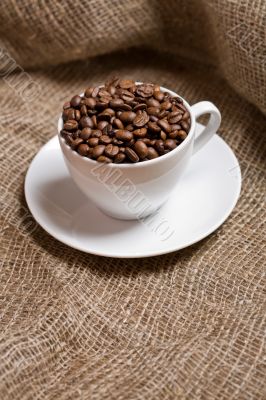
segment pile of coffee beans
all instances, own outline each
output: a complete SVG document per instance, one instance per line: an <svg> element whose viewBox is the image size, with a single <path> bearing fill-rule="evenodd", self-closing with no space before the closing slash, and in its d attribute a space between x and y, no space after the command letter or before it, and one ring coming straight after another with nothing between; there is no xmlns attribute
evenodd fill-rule
<svg viewBox="0 0 266 400"><path fill-rule="evenodd" d="M190 128L190 114L179 97L175 97L161 91L159 86L147 83L137 84L133 80L113 78L102 87L88 87L85 91L84 96L75 95L70 101L64 104L62 114L64 125L61 134L71 148L82 156L104 163L134 163L151 160L172 151L186 138Z"/></svg>

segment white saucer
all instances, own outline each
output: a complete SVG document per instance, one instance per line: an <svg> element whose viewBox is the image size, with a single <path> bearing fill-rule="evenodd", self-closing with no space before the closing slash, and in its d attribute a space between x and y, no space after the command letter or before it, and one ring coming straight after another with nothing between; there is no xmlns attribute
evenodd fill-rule
<svg viewBox="0 0 266 400"><path fill-rule="evenodd" d="M114 219L105 215L83 195L73 182L64 163L57 137L52 138L36 155L29 168L25 182L25 196L30 210L37 222L53 237L66 244L82 251L104 256L129 258L154 256L171 252L181 249L201 240L217 229L228 217L234 208L239 197L241 186L241 171L237 160L231 149L219 136L215 135L205 147L192 157L190 164L169 200L159 211L156 215L143 221L123 221ZM197 124L197 131L201 130L204 126Z"/></svg>

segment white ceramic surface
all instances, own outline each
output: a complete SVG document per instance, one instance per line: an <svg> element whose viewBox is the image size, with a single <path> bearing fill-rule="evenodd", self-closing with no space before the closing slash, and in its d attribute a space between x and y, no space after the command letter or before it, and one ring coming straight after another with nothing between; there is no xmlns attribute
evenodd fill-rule
<svg viewBox="0 0 266 400"><path fill-rule="evenodd" d="M188 167L167 203L163 205L158 212L142 221L125 221L111 218L102 213L76 186L70 176L63 159L58 142L58 138L54 137L41 149L32 162L27 173L25 184L25 195L29 208L37 222L51 235L62 242L72 247L86 252L104 256L129 258L150 256L168 253L188 246L204 238L220 226L230 214L235 206L240 193L241 183L241 174L238 162L229 146L218 136L214 135L204 148L193 156ZM197 134L203 129L203 125L197 124Z"/></svg>
<svg viewBox="0 0 266 400"><path fill-rule="evenodd" d="M121 219L135 219L152 214L166 202L185 170L190 160L192 153L196 152L206 144L219 128L221 120L220 112L213 104L207 101L203 101L191 106L183 98L183 101L191 116L191 127L187 138L174 150L165 155L152 160L134 164L101 164L86 157L82 157L68 146L60 134L64 122L60 116L58 123L58 137L65 161L71 176L83 193L108 215ZM196 119L205 113L210 113L210 120L204 130L195 138ZM165 88L160 89L165 92L169 92L173 96L177 96L177 94Z"/></svg>

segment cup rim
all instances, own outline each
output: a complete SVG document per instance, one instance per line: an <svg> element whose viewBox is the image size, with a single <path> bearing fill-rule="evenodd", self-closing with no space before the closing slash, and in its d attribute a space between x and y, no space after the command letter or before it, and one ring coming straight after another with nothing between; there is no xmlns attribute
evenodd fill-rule
<svg viewBox="0 0 266 400"><path fill-rule="evenodd" d="M119 164L111 163L102 163L106 168L131 169L143 168L161 163L168 160L176 155L185 147L189 144L193 137L193 133L195 130L195 118L192 112L190 104L181 96L175 92L167 88L160 86L160 90L163 92L167 92L172 96L181 98L188 111L189 111L191 122L190 128L186 138L182 143L173 150L168 153L153 159L141 162L135 163L123 163ZM67 151L70 151L73 156L78 158L81 162L89 163L92 166L100 165L100 163L87 157L84 157L79 154L70 147L60 133L63 123L62 112L58 120L58 135L60 143L64 146ZM136 84L142 84L143 82L136 81ZM79 95L84 97L84 92ZM100 87L104 87L101 84Z"/></svg>

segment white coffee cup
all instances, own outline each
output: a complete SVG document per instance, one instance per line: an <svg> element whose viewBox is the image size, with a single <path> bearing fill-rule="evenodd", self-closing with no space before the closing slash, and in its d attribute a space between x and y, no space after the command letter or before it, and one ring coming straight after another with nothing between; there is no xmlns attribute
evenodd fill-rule
<svg viewBox="0 0 266 400"><path fill-rule="evenodd" d="M191 106L179 95L161 86L161 91L170 93L171 95L180 97L190 114L191 124L187 138L175 149L164 155L154 159L133 164L104 164L82 156L72 150L60 133L63 126L63 120L61 115L58 122L58 135L65 162L72 178L83 193L100 209L109 216L121 219L141 219L155 212L166 202L184 171L191 157L207 143L220 126L221 114L213 103L206 101L202 101ZM209 122L202 132L195 137L196 118L204 114L210 114Z"/></svg>

